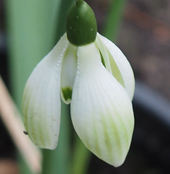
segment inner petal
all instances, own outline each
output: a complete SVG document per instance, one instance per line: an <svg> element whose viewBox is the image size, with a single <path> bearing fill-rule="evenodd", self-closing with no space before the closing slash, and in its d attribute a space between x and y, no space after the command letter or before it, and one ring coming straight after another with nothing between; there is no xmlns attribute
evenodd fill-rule
<svg viewBox="0 0 170 174"><path fill-rule="evenodd" d="M124 80L123 82L122 74L121 74L119 69L112 56L108 50L107 49L107 54L108 54L111 67L112 73L113 75L122 86L125 87Z"/></svg>
<svg viewBox="0 0 170 174"><path fill-rule="evenodd" d="M69 104L71 102L72 94L72 90L75 76L77 67L77 47L69 43L69 46L68 46L64 56L62 64L61 77L61 97L64 103Z"/></svg>
<svg viewBox="0 0 170 174"><path fill-rule="evenodd" d="M100 40L102 43L103 47L105 47L109 56L110 64L111 64L111 68L116 78L119 82L123 87L124 86L130 97L132 101L132 99L134 94L135 85L135 81L133 71L127 59L120 49L113 43L106 38L102 36L98 33L97 36ZM117 71L118 70L120 72L115 72L113 71ZM124 85L122 83L122 79L124 84Z"/></svg>
<svg viewBox="0 0 170 174"><path fill-rule="evenodd" d="M108 50L105 46L100 39L100 37L97 37L96 40L96 46L97 46L99 50L101 55L102 61L103 64L106 68L116 79L124 88L125 86L125 85L121 74L117 65L114 60L114 59Z"/></svg>

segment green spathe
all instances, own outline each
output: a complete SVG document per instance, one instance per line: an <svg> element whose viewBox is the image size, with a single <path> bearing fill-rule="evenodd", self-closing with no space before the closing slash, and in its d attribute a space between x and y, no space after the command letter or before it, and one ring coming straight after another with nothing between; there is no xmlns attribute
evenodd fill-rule
<svg viewBox="0 0 170 174"><path fill-rule="evenodd" d="M69 41L73 44L77 46L80 46L88 44L94 42L96 38L97 30L97 25L95 16L93 11L89 5L86 2L82 1L78 1L73 4L69 10L67 15L66 28L67 36Z"/></svg>

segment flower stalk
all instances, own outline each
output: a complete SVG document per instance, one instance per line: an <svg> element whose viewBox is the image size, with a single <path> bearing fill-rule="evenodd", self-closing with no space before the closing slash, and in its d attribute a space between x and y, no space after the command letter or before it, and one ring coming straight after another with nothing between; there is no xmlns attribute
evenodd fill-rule
<svg viewBox="0 0 170 174"><path fill-rule="evenodd" d="M79 5L82 3L83 3L84 0L76 0L76 4Z"/></svg>

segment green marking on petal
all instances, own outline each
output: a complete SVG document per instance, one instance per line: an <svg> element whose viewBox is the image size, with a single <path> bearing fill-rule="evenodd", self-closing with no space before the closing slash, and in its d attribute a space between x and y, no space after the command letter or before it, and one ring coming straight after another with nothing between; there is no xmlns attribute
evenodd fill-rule
<svg viewBox="0 0 170 174"><path fill-rule="evenodd" d="M104 67L106 67L104 59L102 54L100 50L99 51L101 57L101 61Z"/></svg>
<svg viewBox="0 0 170 174"><path fill-rule="evenodd" d="M117 65L115 61L114 60L114 59L108 49L107 52L107 53L109 57L111 67L112 73L113 75L122 86L125 87L125 85L123 79L123 78Z"/></svg>
<svg viewBox="0 0 170 174"><path fill-rule="evenodd" d="M62 90L63 96L66 101L70 99L71 101L72 95L72 89L69 87L65 87L67 88L62 88Z"/></svg>
<svg viewBox="0 0 170 174"><path fill-rule="evenodd" d="M94 143L95 147L95 150L97 155L101 158L101 155L99 145L99 138L101 137L98 137L98 132L97 134L96 126L95 126L92 128L94 129L94 133L95 137L94 136L95 140L95 145ZM95 122L95 120L93 121ZM95 123L93 124L95 125Z"/></svg>

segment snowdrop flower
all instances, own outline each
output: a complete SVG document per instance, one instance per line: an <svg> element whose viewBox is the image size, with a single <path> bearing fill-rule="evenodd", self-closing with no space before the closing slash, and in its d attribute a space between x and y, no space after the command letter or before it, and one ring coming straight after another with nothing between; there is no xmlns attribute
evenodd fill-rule
<svg viewBox="0 0 170 174"><path fill-rule="evenodd" d="M35 67L26 84L23 97L23 117L26 131L33 143L42 148L52 149L56 149L59 134L61 106L61 99L66 104L71 104L71 117L73 125L78 135L88 149L104 161L116 167L121 165L124 161L128 152L131 142L134 125L134 119L132 105L131 101L134 93L134 77L133 72L129 63L124 55L117 46L97 32L97 27L95 17L91 9L84 1L80 0L75 2L68 12L66 29L67 31L48 55L43 58L39 64Z"/></svg>

